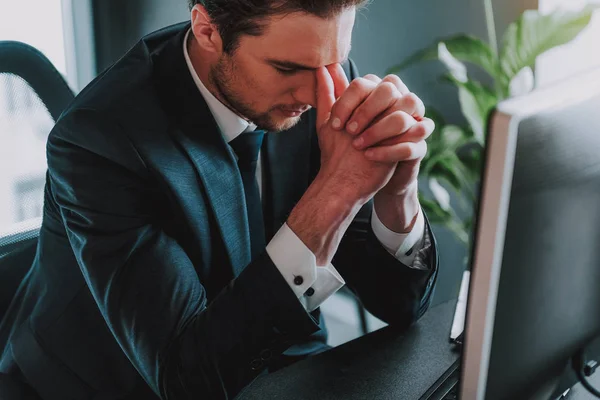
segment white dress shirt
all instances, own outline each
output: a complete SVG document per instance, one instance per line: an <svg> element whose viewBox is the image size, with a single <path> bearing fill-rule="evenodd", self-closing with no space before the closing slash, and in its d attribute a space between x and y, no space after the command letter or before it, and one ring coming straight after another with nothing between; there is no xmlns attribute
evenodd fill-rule
<svg viewBox="0 0 600 400"><path fill-rule="evenodd" d="M344 286L345 282L331 263L326 266L317 266L315 255L285 223L267 245L266 250L275 265L307 311L312 311L319 307L328 297ZM190 59L187 47L189 30L184 41L184 56L192 77L208 106L225 140L229 143L242 133L255 131L256 125L240 117L222 103L207 89L198 76ZM401 234L391 231L381 222L373 209L371 225L375 235L386 249L404 264L410 267L414 259L415 253L414 249L421 244L425 228L424 219L420 210L413 230L407 234ZM259 155L256 175L262 198L262 163ZM294 282L299 275L303 278L300 286Z"/></svg>

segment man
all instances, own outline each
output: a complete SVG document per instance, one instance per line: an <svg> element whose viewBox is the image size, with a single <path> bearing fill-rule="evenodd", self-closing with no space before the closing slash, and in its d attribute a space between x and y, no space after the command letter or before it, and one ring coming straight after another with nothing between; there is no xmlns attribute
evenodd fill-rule
<svg viewBox="0 0 600 400"><path fill-rule="evenodd" d="M45 210L36 260L0 329L3 351L0 371L29 384L42 399L134 399L233 398L257 376L327 349L325 327L318 306L346 282L373 314L403 329L419 318L428 307L437 273L437 257L432 235L417 200L417 173L433 123L423 117L423 105L396 76L358 78L354 65L346 61L358 0L280 1L256 0L197 0L192 3L191 22L164 29L148 36L86 88L64 114L49 136Z"/></svg>

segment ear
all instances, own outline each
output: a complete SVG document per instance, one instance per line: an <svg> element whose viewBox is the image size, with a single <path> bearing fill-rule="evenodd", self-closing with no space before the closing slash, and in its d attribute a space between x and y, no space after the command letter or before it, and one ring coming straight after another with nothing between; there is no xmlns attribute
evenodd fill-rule
<svg viewBox="0 0 600 400"><path fill-rule="evenodd" d="M196 4L191 11L191 26L193 34L200 47L209 52L221 53L223 49L223 45L221 37L217 28L213 23L206 9L201 4Z"/></svg>

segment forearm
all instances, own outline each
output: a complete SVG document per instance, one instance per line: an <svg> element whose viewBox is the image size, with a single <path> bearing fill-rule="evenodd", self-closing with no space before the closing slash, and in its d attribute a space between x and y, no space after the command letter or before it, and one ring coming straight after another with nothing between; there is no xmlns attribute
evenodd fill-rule
<svg viewBox="0 0 600 400"><path fill-rule="evenodd" d="M358 200L352 201L353 196L343 188L318 177L307 190L289 216L287 223L290 228L315 255L318 265L323 266L328 264L332 259L345 232L364 203Z"/></svg>

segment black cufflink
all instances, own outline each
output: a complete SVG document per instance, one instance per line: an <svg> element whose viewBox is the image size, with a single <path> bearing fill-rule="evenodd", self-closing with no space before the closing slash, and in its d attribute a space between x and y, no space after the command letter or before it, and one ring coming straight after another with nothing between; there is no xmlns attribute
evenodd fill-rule
<svg viewBox="0 0 600 400"><path fill-rule="evenodd" d="M262 351L261 350L260 356L263 361L267 361L271 359L272 355L272 351L270 349L266 349Z"/></svg>
<svg viewBox="0 0 600 400"><path fill-rule="evenodd" d="M410 256L413 252L413 251L412 247L410 250L405 253L406 256Z"/></svg>
<svg viewBox="0 0 600 400"><path fill-rule="evenodd" d="M296 276L294 279L294 284L298 285L302 285L304 281L302 277L303 276Z"/></svg>
<svg viewBox="0 0 600 400"><path fill-rule="evenodd" d="M312 287L308 289L305 294L306 294L306 296L310 297L314 295L315 291Z"/></svg>

